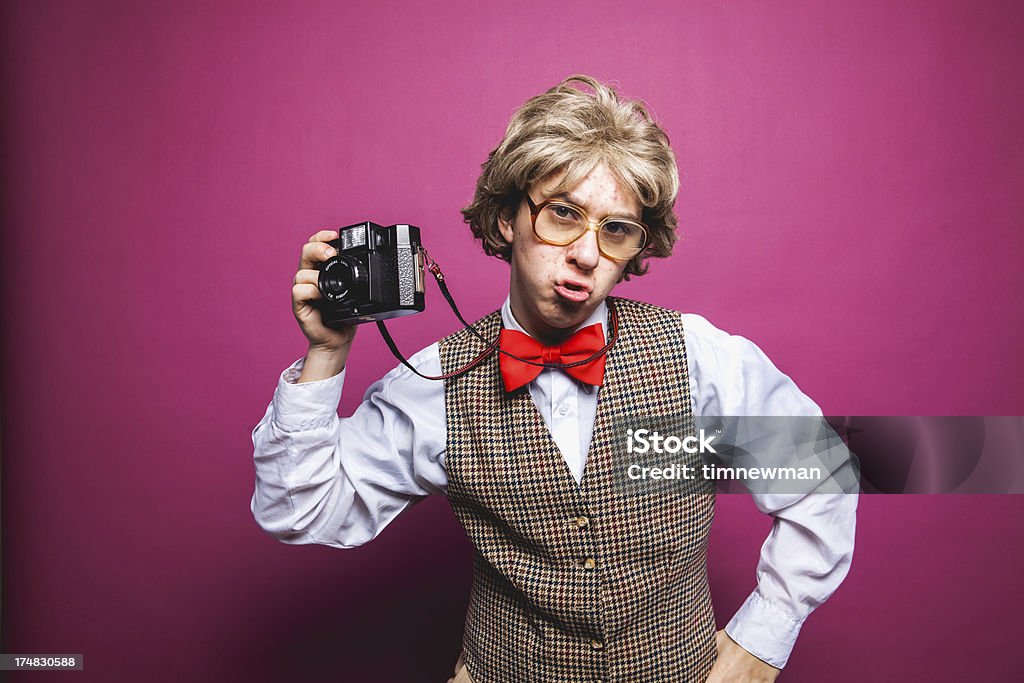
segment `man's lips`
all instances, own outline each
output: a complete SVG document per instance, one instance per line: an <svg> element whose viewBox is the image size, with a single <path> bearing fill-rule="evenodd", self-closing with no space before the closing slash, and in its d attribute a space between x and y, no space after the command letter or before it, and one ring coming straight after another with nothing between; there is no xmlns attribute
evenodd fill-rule
<svg viewBox="0 0 1024 683"><path fill-rule="evenodd" d="M586 283L574 280L562 280L555 283L555 291L562 297L571 301L578 302L582 302L589 298L592 287Z"/></svg>

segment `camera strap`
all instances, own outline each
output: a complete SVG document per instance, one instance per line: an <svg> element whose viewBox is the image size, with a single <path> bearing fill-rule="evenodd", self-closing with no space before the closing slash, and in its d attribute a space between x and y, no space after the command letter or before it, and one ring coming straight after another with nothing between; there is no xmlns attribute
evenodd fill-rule
<svg viewBox="0 0 1024 683"><path fill-rule="evenodd" d="M401 353L382 320L375 321L385 342L392 353L400 362L415 374L428 380L446 380L466 373L481 363L496 351L526 364L550 368L567 368L587 364L605 354L612 348L618 337L618 314L613 301L608 299L609 338L606 344L592 355L584 359L570 363L546 363L523 359L500 348L499 344L500 336L489 341L475 328L464 319L447 287L444 276L439 265L423 250L424 256L429 263L428 269L435 279L442 294L460 323L484 344L484 348L478 356L462 367L442 375L434 376L423 374L410 364Z"/></svg>

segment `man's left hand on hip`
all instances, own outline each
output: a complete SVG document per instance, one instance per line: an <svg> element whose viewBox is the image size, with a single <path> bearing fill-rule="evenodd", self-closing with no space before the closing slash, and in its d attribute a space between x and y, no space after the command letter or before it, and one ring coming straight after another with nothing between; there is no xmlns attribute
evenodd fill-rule
<svg viewBox="0 0 1024 683"><path fill-rule="evenodd" d="M723 629L716 632L717 659L707 679L707 683L773 683L777 678L781 670L759 659L737 644Z"/></svg>

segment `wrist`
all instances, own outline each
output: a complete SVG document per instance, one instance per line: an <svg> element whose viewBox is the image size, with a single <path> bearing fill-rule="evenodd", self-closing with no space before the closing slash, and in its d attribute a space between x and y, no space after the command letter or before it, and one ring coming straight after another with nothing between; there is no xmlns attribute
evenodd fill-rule
<svg viewBox="0 0 1024 683"><path fill-rule="evenodd" d="M297 383L303 383L324 380L332 377L338 374L344 369L351 344L348 344L339 349L333 349L310 345L304 360L302 371L298 378Z"/></svg>

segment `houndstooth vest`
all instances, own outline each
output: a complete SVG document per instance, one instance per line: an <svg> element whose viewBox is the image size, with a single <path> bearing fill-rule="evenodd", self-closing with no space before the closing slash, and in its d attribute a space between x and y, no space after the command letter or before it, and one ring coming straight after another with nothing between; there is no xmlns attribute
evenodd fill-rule
<svg viewBox="0 0 1024 683"><path fill-rule="evenodd" d="M580 485L575 481L527 389L505 394L495 354L465 375L446 381L448 498L474 546L474 577L463 642L466 665L475 683L705 681L715 658L715 625L706 573L707 541L714 510L714 494L638 493L613 480L613 440L623 441L622 417L691 414L688 374L680 313L625 299L611 299L620 320L619 339L608 354L589 454ZM438 343L444 373L462 367L480 354L481 342L463 329ZM488 340L501 330L500 312L494 312L474 325Z"/></svg>

